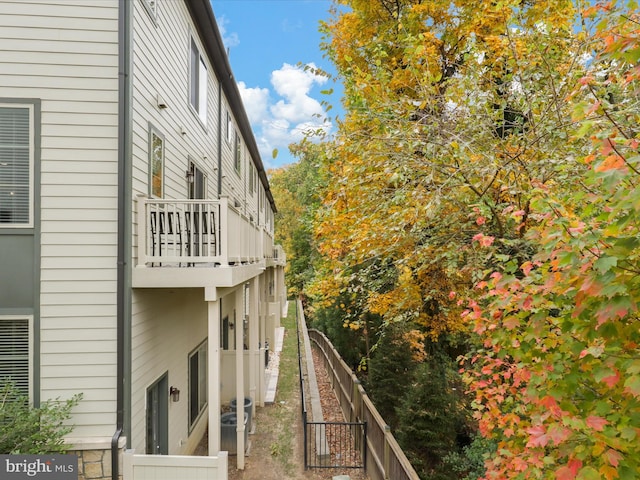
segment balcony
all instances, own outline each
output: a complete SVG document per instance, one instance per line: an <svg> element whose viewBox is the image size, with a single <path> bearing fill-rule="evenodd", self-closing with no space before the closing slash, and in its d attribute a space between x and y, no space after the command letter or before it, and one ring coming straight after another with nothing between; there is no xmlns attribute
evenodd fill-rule
<svg viewBox="0 0 640 480"><path fill-rule="evenodd" d="M256 275L267 267L281 264L285 256L280 246L274 247L272 234L254 220L231 205L226 197L215 200L185 200L153 199L137 197L137 256L133 276L133 287L214 286L233 286Z"/></svg>
<svg viewBox="0 0 640 480"><path fill-rule="evenodd" d="M266 254L266 267L279 266L284 267L286 264L286 255L282 246L280 245L275 245L270 249L265 250Z"/></svg>

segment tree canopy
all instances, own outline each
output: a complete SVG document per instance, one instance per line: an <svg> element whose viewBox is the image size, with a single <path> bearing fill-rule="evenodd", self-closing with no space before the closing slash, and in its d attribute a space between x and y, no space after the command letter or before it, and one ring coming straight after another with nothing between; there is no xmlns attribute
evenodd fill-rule
<svg viewBox="0 0 640 480"><path fill-rule="evenodd" d="M370 356L386 330L401 334L412 353L418 384L437 355L462 353L460 364L480 433L498 445L487 458L485 478L631 479L640 476L640 330L638 321L640 224L639 19L636 1L506 0L497 1L335 0L330 20L323 23L324 46L344 86L344 115L334 139L298 151L303 162L314 158L314 201L304 200L305 237L298 250L315 252L303 262L307 274L297 287L311 297L315 309L331 309L335 323L361 335ZM414 398L436 400L419 389ZM438 398L436 404L450 405L454 398ZM411 431L400 416L399 432ZM435 473L434 459L426 469Z"/></svg>

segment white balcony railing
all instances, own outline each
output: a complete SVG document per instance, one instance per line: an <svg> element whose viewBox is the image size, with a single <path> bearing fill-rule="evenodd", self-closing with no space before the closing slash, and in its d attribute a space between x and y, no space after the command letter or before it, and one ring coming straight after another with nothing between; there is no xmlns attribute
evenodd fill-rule
<svg viewBox="0 0 640 480"><path fill-rule="evenodd" d="M223 265L258 262L264 259L264 229L234 207L224 198L217 200L180 200L152 199L138 197L137 213L138 266L176 266L187 267L206 264L215 265Z"/></svg>

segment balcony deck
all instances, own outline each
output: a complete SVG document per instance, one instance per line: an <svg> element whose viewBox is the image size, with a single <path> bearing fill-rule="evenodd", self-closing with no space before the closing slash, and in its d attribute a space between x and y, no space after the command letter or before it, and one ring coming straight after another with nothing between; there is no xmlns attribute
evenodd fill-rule
<svg viewBox="0 0 640 480"><path fill-rule="evenodd" d="M227 198L216 200L173 200L139 197L137 203L137 254L133 271L133 288L153 287L160 288L179 287L234 286L255 276L267 268L285 265L284 252L280 246L274 246L271 232L251 218L230 205Z"/></svg>

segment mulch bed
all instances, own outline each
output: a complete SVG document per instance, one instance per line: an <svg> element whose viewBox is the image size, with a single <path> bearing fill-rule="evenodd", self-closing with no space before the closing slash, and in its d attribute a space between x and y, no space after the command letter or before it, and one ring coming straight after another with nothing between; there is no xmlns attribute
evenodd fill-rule
<svg viewBox="0 0 640 480"><path fill-rule="evenodd" d="M329 377L324 367L323 355L316 348L312 348L312 354L322 410L323 416L325 422L344 422L346 421L339 403L330 382ZM332 453L332 462L340 462L344 464L352 465L361 462L358 452L351 450L347 452L343 452L341 458L336 458L334 453L344 450L340 445L344 443L344 439L336 435L332 435L330 429L327 435L327 442ZM352 480L363 480L368 477L359 469L349 470L349 475ZM328 475L335 475L344 474L344 469L339 470L327 469Z"/></svg>

